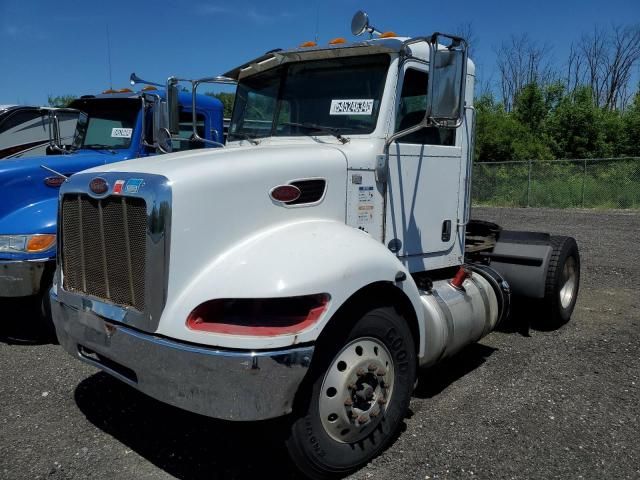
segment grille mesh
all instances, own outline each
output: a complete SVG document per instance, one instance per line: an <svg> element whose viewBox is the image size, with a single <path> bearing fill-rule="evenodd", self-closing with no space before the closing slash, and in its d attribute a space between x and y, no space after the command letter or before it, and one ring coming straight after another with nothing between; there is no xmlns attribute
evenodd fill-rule
<svg viewBox="0 0 640 480"><path fill-rule="evenodd" d="M145 311L145 279L147 214L145 200L138 198L114 196L98 200L82 194L64 195L62 203L62 263L65 289L94 296L119 305L130 306L140 311Z"/></svg>

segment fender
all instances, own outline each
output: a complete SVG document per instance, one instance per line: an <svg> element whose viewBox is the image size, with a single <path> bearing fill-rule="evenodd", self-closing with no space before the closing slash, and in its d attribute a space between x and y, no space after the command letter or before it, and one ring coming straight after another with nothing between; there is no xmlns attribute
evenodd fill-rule
<svg viewBox="0 0 640 480"><path fill-rule="evenodd" d="M330 318L357 291L375 281L394 282L409 298L417 316L420 333L420 356L423 356L424 332L423 311L417 287L409 273L396 256L366 233L337 221L310 219L280 225L258 232L222 254L201 269L186 288L179 292L170 291L157 333L173 338L196 343L231 348L258 349L286 347L295 344L315 341ZM305 295L327 293L332 296L327 310L317 323L296 335L285 335L274 337L259 337L226 335L189 330L185 323L191 311L205 301L218 298L267 298ZM398 272L405 272L406 280L396 283L395 278ZM238 293L238 285L242 285L242 291Z"/></svg>
<svg viewBox="0 0 640 480"><path fill-rule="evenodd" d="M45 199L38 202L27 205L12 212L0 219L0 234L56 234L56 229L58 198L56 197ZM8 253L2 254L2 258L16 260L28 260L48 258L54 259L56 254L56 248L54 247L48 251L35 253Z"/></svg>

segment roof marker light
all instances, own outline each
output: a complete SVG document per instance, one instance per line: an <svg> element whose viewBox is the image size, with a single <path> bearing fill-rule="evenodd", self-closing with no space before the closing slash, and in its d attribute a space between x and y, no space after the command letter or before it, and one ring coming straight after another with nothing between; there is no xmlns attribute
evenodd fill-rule
<svg viewBox="0 0 640 480"><path fill-rule="evenodd" d="M299 45L299 48L306 48L313 47L317 46L317 43L313 41L308 41Z"/></svg>
<svg viewBox="0 0 640 480"><path fill-rule="evenodd" d="M154 91L158 89L154 86L148 85L144 87L143 86L142 91Z"/></svg>
<svg viewBox="0 0 640 480"><path fill-rule="evenodd" d="M387 31L379 35L379 38L389 38L398 37L398 36L395 32L391 31Z"/></svg>
<svg viewBox="0 0 640 480"><path fill-rule="evenodd" d="M104 94L111 94L116 93L116 90L112 89L107 89L102 92Z"/></svg>
<svg viewBox="0 0 640 480"><path fill-rule="evenodd" d="M343 44L346 43L346 39L341 37L337 37L329 41L329 45Z"/></svg>
<svg viewBox="0 0 640 480"><path fill-rule="evenodd" d="M128 93L132 92L132 90L128 88L122 88L117 90L117 93Z"/></svg>

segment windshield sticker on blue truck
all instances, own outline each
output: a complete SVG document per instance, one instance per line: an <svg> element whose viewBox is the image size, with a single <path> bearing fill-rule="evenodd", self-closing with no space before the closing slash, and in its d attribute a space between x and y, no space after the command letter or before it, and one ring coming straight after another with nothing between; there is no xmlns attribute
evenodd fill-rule
<svg viewBox="0 0 640 480"><path fill-rule="evenodd" d="M338 99L331 101L330 111L330 115L372 115L374 99Z"/></svg>
<svg viewBox="0 0 640 480"><path fill-rule="evenodd" d="M143 179L128 179L124 187L124 192L127 193L138 193L139 190L143 184Z"/></svg>
<svg viewBox="0 0 640 480"><path fill-rule="evenodd" d="M132 134L132 128L112 128L111 135L112 138L131 138Z"/></svg>

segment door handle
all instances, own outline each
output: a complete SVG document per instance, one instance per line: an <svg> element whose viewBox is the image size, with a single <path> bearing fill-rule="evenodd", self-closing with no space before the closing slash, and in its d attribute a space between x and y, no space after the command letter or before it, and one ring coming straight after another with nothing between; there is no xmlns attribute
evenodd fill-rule
<svg viewBox="0 0 640 480"><path fill-rule="evenodd" d="M451 220L445 220L442 224L441 239L443 242L447 242L450 240L451 236L451 227L452 223Z"/></svg>

